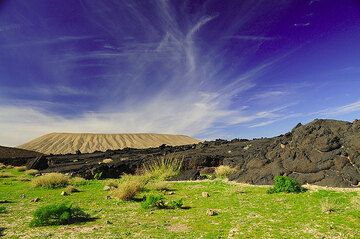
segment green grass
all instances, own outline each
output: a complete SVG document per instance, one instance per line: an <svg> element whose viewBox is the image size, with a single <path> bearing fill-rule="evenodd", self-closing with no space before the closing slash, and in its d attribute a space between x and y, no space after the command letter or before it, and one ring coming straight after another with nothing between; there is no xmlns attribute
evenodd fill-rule
<svg viewBox="0 0 360 239"><path fill-rule="evenodd" d="M52 189L30 187L31 183L20 179L34 177L13 169L4 169L0 171L10 173L12 177L0 178L0 200L10 200L5 205L7 210L6 214L0 214L0 228L4 228L3 233L5 238L210 238L330 238L360 238L360 223L359 192L339 192L327 190L314 191L310 190L300 194L290 194L284 193L266 194L268 187L262 186L252 186L228 183L218 180L195 182L177 182L169 183L171 190L176 193L170 195L164 190L164 198L168 201L183 199L184 205L187 209L156 209L152 210L142 209L140 201L124 201L106 198L111 192L102 190L106 180L91 180L77 186L80 192L65 196L61 196L61 188ZM48 226L36 228L29 227L33 214L38 208L51 204L60 204L64 202L78 206L97 220L62 226ZM324 213L322 210L324 203L331 201L336 207L332 213ZM159 194L159 190L147 189L136 198L141 198L148 195ZM207 209L217 210L219 214L215 216L207 216ZM206 198L202 197L201 192L208 192L210 196ZM30 200L37 197L41 199L35 203ZM27 196L21 199L22 194Z"/></svg>

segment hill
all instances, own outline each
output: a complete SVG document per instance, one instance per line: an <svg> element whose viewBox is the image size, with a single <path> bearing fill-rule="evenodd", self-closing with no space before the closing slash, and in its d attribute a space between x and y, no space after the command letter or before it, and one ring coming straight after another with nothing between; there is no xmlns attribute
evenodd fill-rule
<svg viewBox="0 0 360 239"><path fill-rule="evenodd" d="M199 143L200 141L185 135L156 134L152 133L122 134L102 134L80 133L53 133L44 135L29 142L19 146L18 147L23 149L32 150L46 154L61 154L74 153L79 150L83 153L89 153L99 151L113 150L127 148L142 148L157 147L163 144L174 146Z"/></svg>
<svg viewBox="0 0 360 239"><path fill-rule="evenodd" d="M9 158L20 158L25 157L23 158L32 157L36 157L42 155L41 153L36 152L22 149L9 147L1 146L0 147L0 159Z"/></svg>

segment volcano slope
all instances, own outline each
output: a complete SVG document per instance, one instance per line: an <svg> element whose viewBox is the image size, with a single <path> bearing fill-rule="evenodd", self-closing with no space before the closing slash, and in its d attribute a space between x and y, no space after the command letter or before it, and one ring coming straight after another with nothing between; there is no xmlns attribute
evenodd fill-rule
<svg viewBox="0 0 360 239"><path fill-rule="evenodd" d="M150 133L118 134L103 134L81 133L52 133L50 134L44 135L18 147L24 149L40 152L46 154L60 154L75 153L79 150L83 153L91 153L97 151L114 150L126 148L142 148L157 147L163 144L175 146L198 143L199 141L188 136L182 135L158 134Z"/></svg>
<svg viewBox="0 0 360 239"><path fill-rule="evenodd" d="M360 177L360 121L356 120L352 123L343 121L327 120L315 120L307 125L298 124L291 132L277 137L248 140L235 139L230 141L218 140L189 145L171 147L163 145L157 148L112 150L87 154L83 154L42 156L28 161L28 167L43 170L40 172L59 172L75 174L88 178L101 174L104 177L116 178L125 173L134 173L145 164L164 156L173 159L177 158L182 160L181 174L173 180L185 180L201 178L202 172L210 172L218 165L228 165L239 169L230 176L230 180L253 184L271 184L275 175L287 175L296 179L301 183L308 183L323 186L346 187L355 187L359 185ZM107 158L113 159L110 163L102 163Z"/></svg>

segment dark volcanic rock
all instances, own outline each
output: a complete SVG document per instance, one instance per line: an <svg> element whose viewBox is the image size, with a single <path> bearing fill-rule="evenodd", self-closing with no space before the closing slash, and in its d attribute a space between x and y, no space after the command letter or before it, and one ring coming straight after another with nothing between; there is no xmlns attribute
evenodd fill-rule
<svg viewBox="0 0 360 239"><path fill-rule="evenodd" d="M358 185L360 181L360 121L349 122L330 120L316 120L306 125L299 124L287 134L272 138L265 138L250 140L241 140L237 139L230 141L224 140L206 141L198 144L172 147L163 145L159 148L111 150L86 154L51 155L42 158L41 165L49 166L40 172L60 172L80 175L86 178L93 178L95 174L102 173L102 177L116 178L125 173L134 173L141 169L143 165L165 155L174 158L182 159L182 168L180 176L176 180L200 179L200 171L206 168L213 168L221 164L237 167L239 171L230 176L230 180L254 184L271 184L275 175L288 175L298 180L302 183L310 183L325 186L348 187ZM106 158L112 158L112 163L106 164L101 161Z"/></svg>
<svg viewBox="0 0 360 239"><path fill-rule="evenodd" d="M43 170L49 167L47 158L43 155L32 159L27 162L27 168L30 169Z"/></svg>

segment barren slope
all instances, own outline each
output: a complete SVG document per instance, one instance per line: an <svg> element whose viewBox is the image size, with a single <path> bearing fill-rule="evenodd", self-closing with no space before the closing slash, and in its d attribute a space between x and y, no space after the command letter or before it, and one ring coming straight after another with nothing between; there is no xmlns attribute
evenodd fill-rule
<svg viewBox="0 0 360 239"><path fill-rule="evenodd" d="M14 148L10 147L0 146L0 158L11 158L32 157L36 157L41 155L40 153L32 151L22 149Z"/></svg>
<svg viewBox="0 0 360 239"><path fill-rule="evenodd" d="M151 133L127 134L102 134L80 133L52 133L40 137L18 147L23 149L32 150L46 154L58 154L75 153L78 149L83 153L90 153L96 151L105 151L109 149L136 148L142 148L157 147L163 144L175 146L198 143L199 141L188 136L182 135L157 134Z"/></svg>

